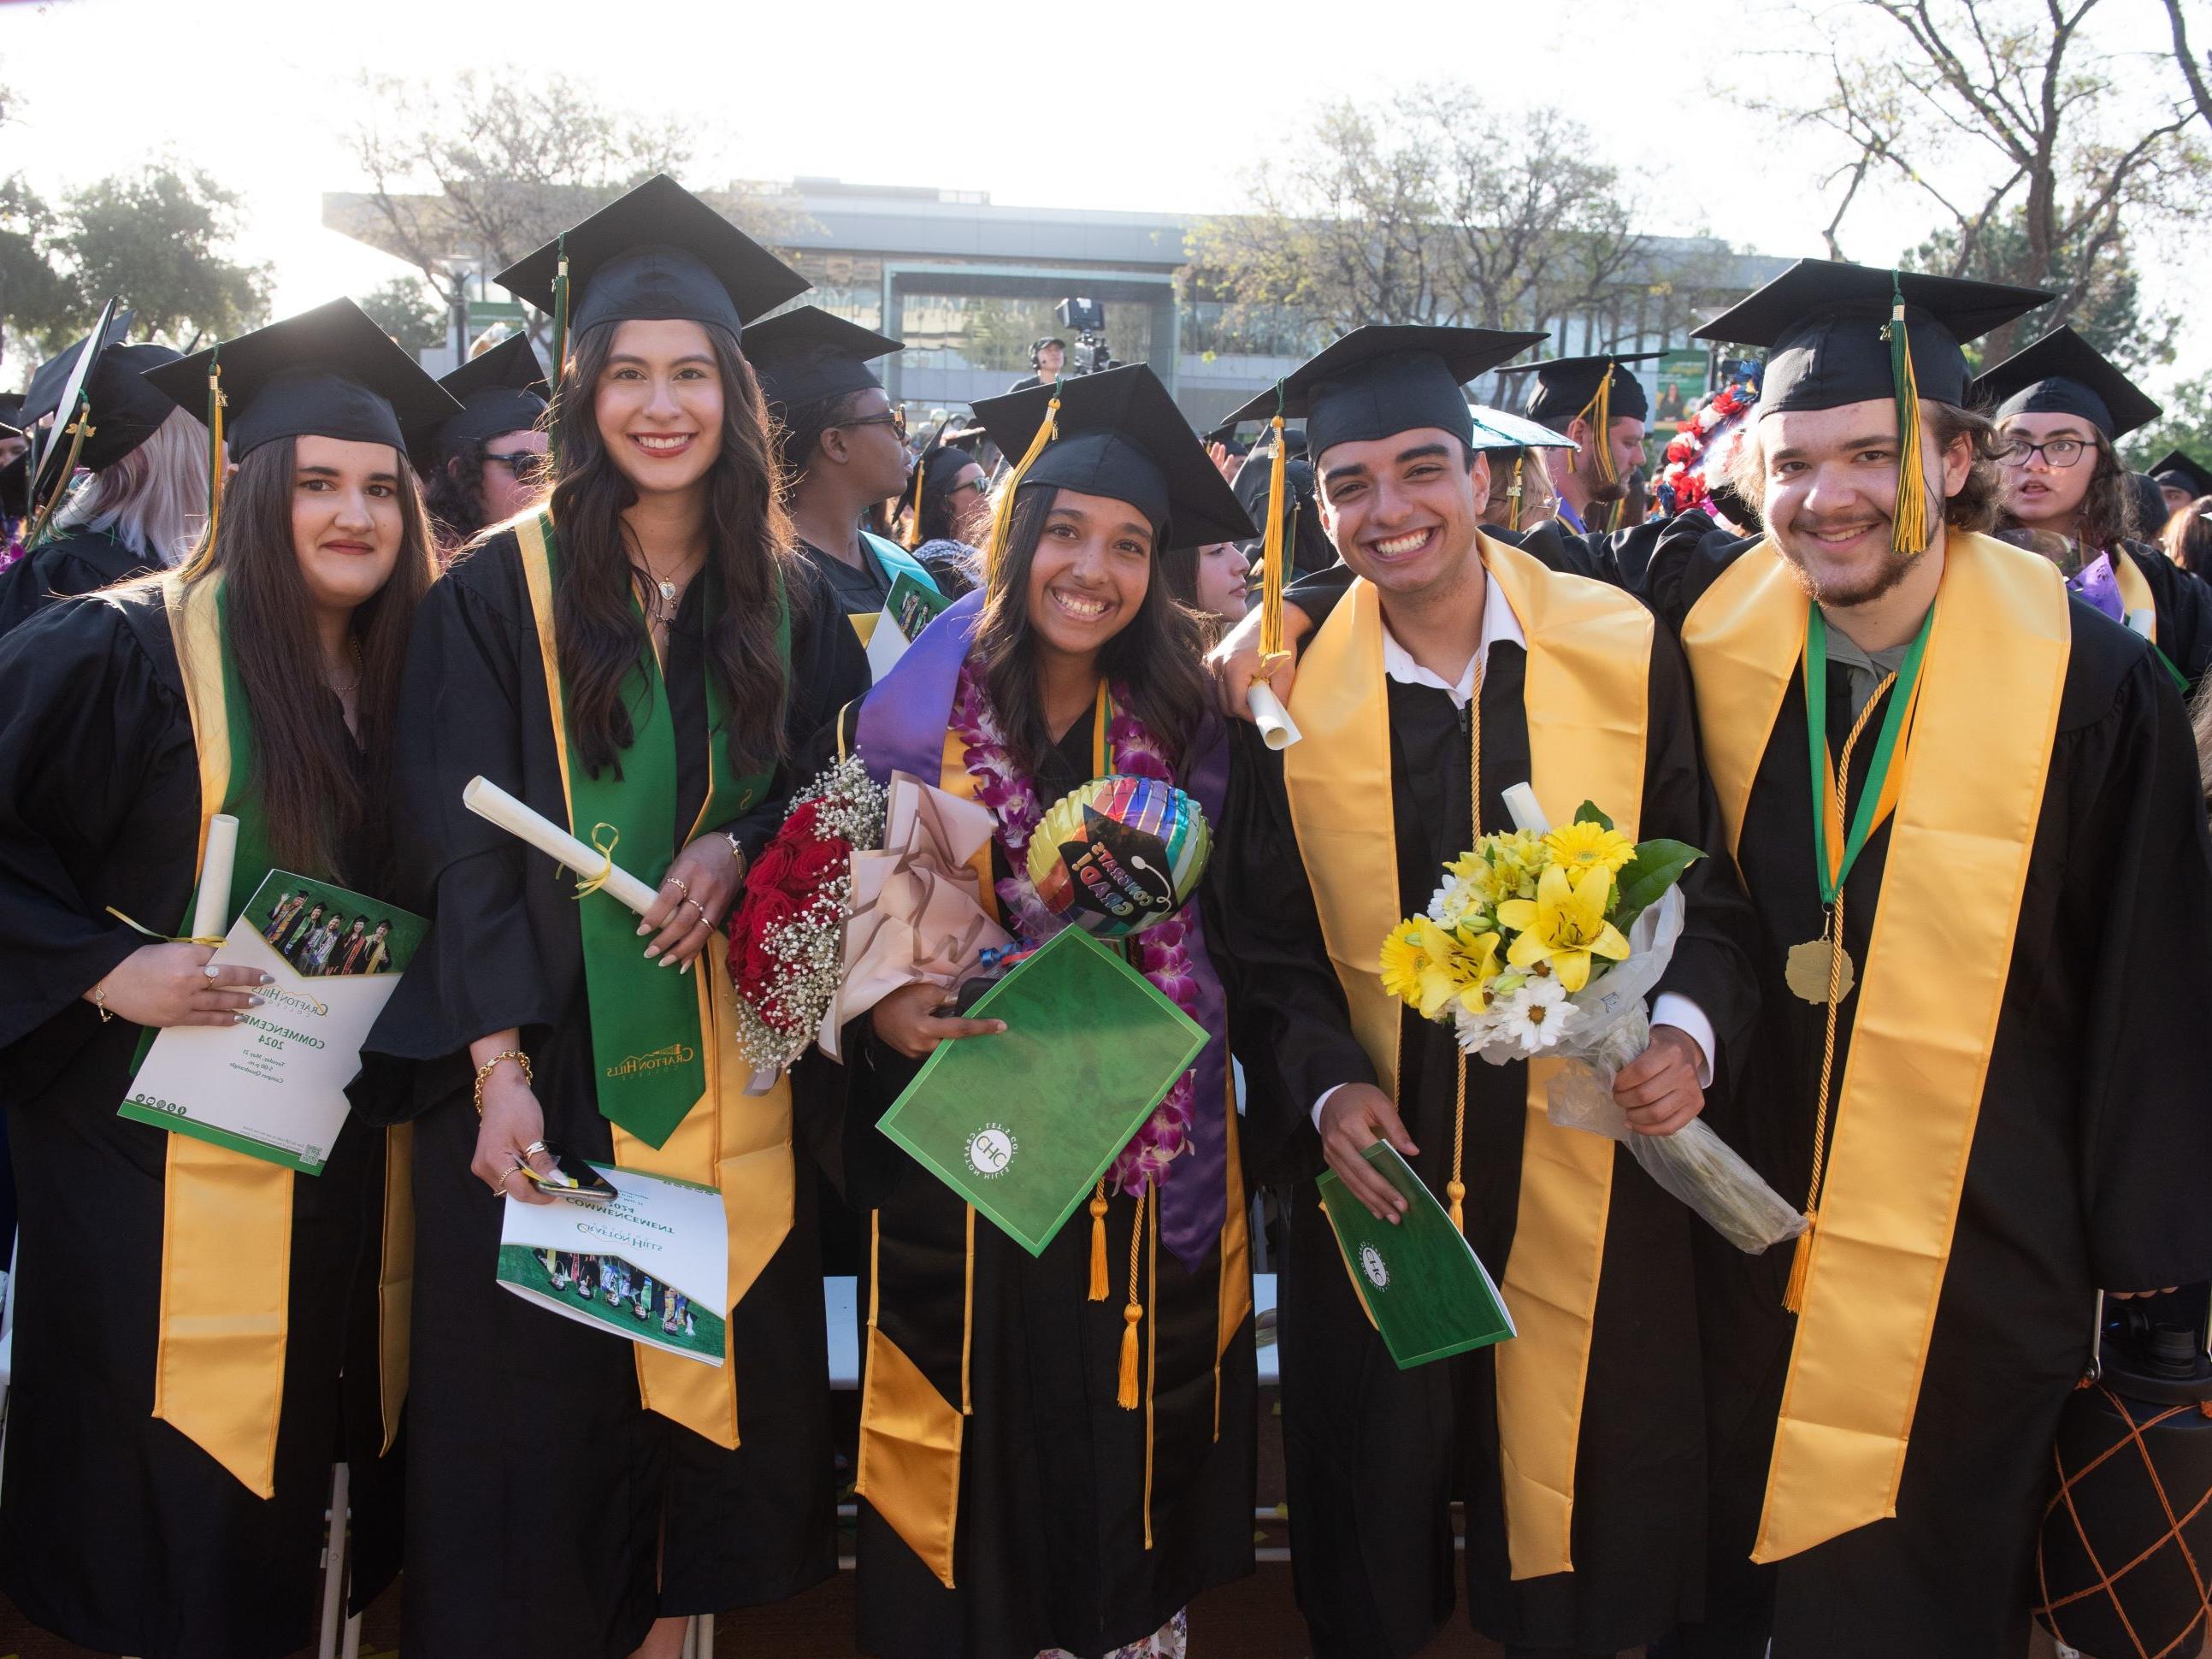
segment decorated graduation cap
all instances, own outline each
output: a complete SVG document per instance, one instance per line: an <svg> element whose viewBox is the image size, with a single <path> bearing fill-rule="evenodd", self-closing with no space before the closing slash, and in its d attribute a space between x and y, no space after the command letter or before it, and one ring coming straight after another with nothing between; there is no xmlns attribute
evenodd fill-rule
<svg viewBox="0 0 2212 1659"><path fill-rule="evenodd" d="M1309 453L1316 457L1340 442L1370 441L1417 428L1438 428L1472 445L1473 424L1463 383L1495 368L1547 337L1534 333L1448 326L1373 325L1353 330L1299 367L1277 387L1261 393L1234 413L1234 420L1272 421L1279 416L1304 418Z"/></svg>
<svg viewBox="0 0 2212 1659"><path fill-rule="evenodd" d="M1978 401L1994 405L1993 418L2000 422L2021 414L2057 414L2075 416L2088 422L2109 439L2118 438L2157 419L2163 410L2069 326L2061 325L1982 374L1972 387Z"/></svg>
<svg viewBox="0 0 2212 1659"><path fill-rule="evenodd" d="M1965 408L1972 392L1963 344L2020 317L2054 296L2044 290L1960 278L1942 277L1817 259L1803 259L1692 334L1694 337L1769 348L1756 415L1827 410L1863 402L1888 401L1895 406L1899 446L1899 473L1892 543L1899 553L1917 554L1929 544L1926 493L1923 486L1919 407L1923 399Z"/></svg>
<svg viewBox="0 0 2212 1659"><path fill-rule="evenodd" d="M2150 477L2162 487L2185 490L2192 500L2212 495L2212 471L2196 461L2181 449L2174 448L2148 468Z"/></svg>
<svg viewBox="0 0 2212 1659"><path fill-rule="evenodd" d="M177 351L155 343L125 343L133 313L121 310L102 333L96 346L89 335L40 368L21 401L20 425L28 427L48 416L61 416L61 399L80 358L91 348L93 359L81 382L82 398L90 405L91 422L75 461L94 472L116 464L142 445L168 416L173 405L140 378L146 371L178 360Z"/></svg>
<svg viewBox="0 0 2212 1659"><path fill-rule="evenodd" d="M210 535L220 514L225 443L236 460L276 440L311 435L408 448L404 431L442 422L459 413L462 405L350 299L339 299L152 370L145 378L178 406L206 413L211 440Z"/></svg>
<svg viewBox="0 0 2212 1659"><path fill-rule="evenodd" d="M1024 484L1046 484L1126 502L1142 514L1156 530L1156 552L1247 538L1255 534L1250 520L1168 392L1150 367L1140 362L976 402L973 412L1004 454L1020 457L1001 489L986 562L994 569L1003 556L1015 494Z"/></svg>
<svg viewBox="0 0 2212 1659"><path fill-rule="evenodd" d="M1541 422L1487 406L1476 404L1471 410L1474 424L1474 449L1492 454L1494 465L1504 466L1510 461L1510 477L1508 484L1508 529L1516 532L1522 528L1525 471L1531 451L1547 448L1575 449L1576 446L1564 433Z"/></svg>
<svg viewBox="0 0 2212 1659"><path fill-rule="evenodd" d="M868 364L902 349L902 343L810 304L780 313L753 325L744 335L744 354L759 379L769 403L786 409L883 386Z"/></svg>
<svg viewBox="0 0 2212 1659"><path fill-rule="evenodd" d="M666 174L658 174L568 229L495 276L506 290L550 313L554 319L554 371L556 380L564 367L568 334L605 323L634 320L687 320L717 325L739 336L746 319L760 317L811 286L804 277Z"/></svg>
<svg viewBox="0 0 2212 1659"><path fill-rule="evenodd" d="M459 412L416 432L410 454L418 471L427 471L470 444L534 428L546 409L550 392L543 369L526 335L518 334L480 353L436 382L460 404Z"/></svg>

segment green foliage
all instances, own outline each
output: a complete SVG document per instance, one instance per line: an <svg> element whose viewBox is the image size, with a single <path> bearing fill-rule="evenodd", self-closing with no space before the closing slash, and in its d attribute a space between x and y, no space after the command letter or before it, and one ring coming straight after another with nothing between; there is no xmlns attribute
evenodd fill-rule
<svg viewBox="0 0 2212 1659"><path fill-rule="evenodd" d="M1614 915L1615 924L1625 931L1644 910L1659 901L1668 889L1679 882L1690 866L1705 855L1700 850L1675 840L1658 839L1638 843L1634 859L1620 871L1616 879L1620 906Z"/></svg>
<svg viewBox="0 0 2212 1659"><path fill-rule="evenodd" d="M2123 453L2129 465L2140 470L2164 456L2169 450L2179 447L2203 465L2212 465L2212 373L2185 382L2162 400L2165 412L2159 421L2133 434L2123 444Z"/></svg>
<svg viewBox="0 0 2212 1659"><path fill-rule="evenodd" d="M356 299L364 311L404 348L415 354L442 343L448 338L451 324L448 312L419 276L397 276Z"/></svg>
<svg viewBox="0 0 2212 1659"><path fill-rule="evenodd" d="M2130 246L2124 234L2106 237L2079 223L2040 270L2034 268L2024 209L2015 208L2003 219L1984 228L1966 258L1960 259L1961 236L1954 228L1940 230L1906 258L1907 268L2051 289L2059 297L2031 313L2008 331L2013 345L2024 344L2063 321L2112 361L2130 374L2172 361L2178 319L2171 314L2146 310Z"/></svg>
<svg viewBox="0 0 2212 1659"><path fill-rule="evenodd" d="M183 341L195 332L224 337L258 325L268 317L269 267L237 263L222 255L240 228L240 198L203 172L164 161L137 173L102 179L71 194L60 214L63 228L55 243L70 262L82 303L89 309L115 294L137 313L136 332Z"/></svg>

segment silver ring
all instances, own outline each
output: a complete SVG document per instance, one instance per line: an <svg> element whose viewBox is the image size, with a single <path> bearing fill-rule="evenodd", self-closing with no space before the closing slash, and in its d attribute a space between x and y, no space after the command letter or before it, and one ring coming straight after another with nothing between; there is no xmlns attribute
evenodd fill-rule
<svg viewBox="0 0 2212 1659"><path fill-rule="evenodd" d="M211 963L204 965L202 971L210 984L218 980L221 969Z"/></svg>
<svg viewBox="0 0 2212 1659"><path fill-rule="evenodd" d="M542 1140L534 1140L523 1149L523 1157L526 1159L529 1156L549 1150L545 1143Z"/></svg>
<svg viewBox="0 0 2212 1659"><path fill-rule="evenodd" d="M673 885L687 901L690 896L688 884L674 876L671 874L664 877L661 885L665 887Z"/></svg>

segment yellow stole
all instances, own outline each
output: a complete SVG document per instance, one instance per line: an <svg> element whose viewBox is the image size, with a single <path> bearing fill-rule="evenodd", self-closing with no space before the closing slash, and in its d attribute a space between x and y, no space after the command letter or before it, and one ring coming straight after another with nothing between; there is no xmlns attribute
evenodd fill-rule
<svg viewBox="0 0 2212 1659"><path fill-rule="evenodd" d="M2147 614L2154 623L2150 638L2155 641L2157 616L2155 599L2147 579L2134 561L2124 549L2115 548L2109 556L2124 608L2123 624L2127 625L2128 617L2137 612Z"/></svg>
<svg viewBox="0 0 2212 1659"><path fill-rule="evenodd" d="M751 1073L737 1043L736 994L727 970L727 937L718 931L697 959L695 969L706 1064L706 1091L663 1146L656 1149L611 1122L616 1164L715 1188L722 1195L728 1234L728 1302L738 1306L789 1232L794 1218L791 1089L785 1077L760 1097L744 1093ZM632 1345L641 1401L647 1407L729 1449L739 1444L736 1372L727 1353L719 1371L641 1343ZM514 521L549 701L551 730L567 803L570 774L562 686L559 673L551 574L540 520L532 515Z"/></svg>
<svg viewBox="0 0 2212 1659"><path fill-rule="evenodd" d="M968 1373L973 1333L975 1210L966 1206L966 1278L963 1297L961 1399L957 1406L945 1399L923 1370L880 1328L880 1210L871 1215L871 1274L860 1430L854 1486L947 1589L955 1588L954 1564L964 1419L972 1413ZM1238 1146L1239 1127L1231 1067L1224 1087L1228 1184L1222 1234L1214 1381L1214 1440L1219 1440L1220 1362L1251 1310L1249 1249ZM975 779L967 768L965 743L948 729L941 759L939 787L963 799L975 799ZM1147 1457L1144 1524L1146 1548L1151 1548L1152 1363L1157 1317L1146 1321L1148 1379L1146 1389ZM979 897L990 915L998 917L990 841L970 860L979 877ZM1094 750L1094 776L1107 771L1105 710L1102 705ZM1152 1279L1157 1284L1158 1206L1147 1217ZM845 757L844 715L840 716L840 758Z"/></svg>
<svg viewBox="0 0 2212 1659"><path fill-rule="evenodd" d="M1570 1571L1576 1460L1610 1197L1614 1146L1604 1138L1552 1125L1545 1106L1554 1061L1528 1066L1522 1165L1515 1240L1501 1289L1520 1334L1495 1350L1502 1475L1511 1575L1518 1580ZM1301 665L1290 707L1304 739L1283 752L1290 808L1330 957L1346 996L1354 1031L1386 1088L1395 1093L1401 1006L1382 989L1376 966L1381 943L1401 918L1393 822L1389 718L1379 592L1360 579L1315 636ZM1606 585L1551 572L1522 551L1484 538L1480 555L1524 630L1528 658L1524 697L1535 793L1553 822L1565 823L1584 799L1598 802L1632 838L1640 811L1645 761L1652 617L1632 599Z"/></svg>
<svg viewBox="0 0 2212 1659"><path fill-rule="evenodd" d="M1777 1561L1893 1515L2013 951L2018 914L2045 789L2071 640L2064 580L2048 560L1979 535L1951 535L1925 659L1915 730L1890 834L1878 914L1863 964L1805 1295L1795 1338L1753 1559ZM1694 605L1681 630L1695 681L1705 748L1733 852L1739 844L1753 781L1798 662L1809 604L1788 564L1765 542L1741 556Z"/></svg>
<svg viewBox="0 0 2212 1659"><path fill-rule="evenodd" d="M153 1412L198 1444L259 1498L271 1498L287 1341L294 1171L189 1136L172 1134L165 1154L163 1244ZM222 810L233 767L217 610L218 576L188 584L173 572L161 584L200 765L201 811L195 869L204 855L209 820ZM392 1444L406 1389L413 1252L410 1126L386 1130L386 1168L380 1287L380 1377L385 1451Z"/></svg>

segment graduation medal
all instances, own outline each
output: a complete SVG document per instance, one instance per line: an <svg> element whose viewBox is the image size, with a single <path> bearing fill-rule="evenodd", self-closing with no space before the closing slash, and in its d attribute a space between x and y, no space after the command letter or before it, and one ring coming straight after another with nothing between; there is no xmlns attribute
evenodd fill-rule
<svg viewBox="0 0 2212 1659"><path fill-rule="evenodd" d="M1785 959L1784 981L1792 994L1816 1006L1838 1004L1856 985L1855 965L1842 943L1840 919L1844 882L1866 842L1894 811L1905 769L1898 763L1909 743L1924 651L1935 611L1931 605L1899 670L1880 682L1855 722L1838 757L1831 766L1826 734L1826 629L1818 605L1809 606L1802 665L1814 811L1816 873L1825 914L1821 935L1790 948ZM1892 688L1857 808L1845 833L1844 806L1851 756L1866 724Z"/></svg>

